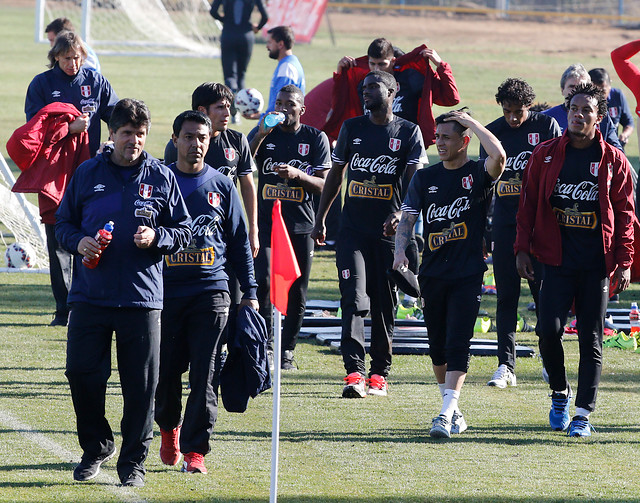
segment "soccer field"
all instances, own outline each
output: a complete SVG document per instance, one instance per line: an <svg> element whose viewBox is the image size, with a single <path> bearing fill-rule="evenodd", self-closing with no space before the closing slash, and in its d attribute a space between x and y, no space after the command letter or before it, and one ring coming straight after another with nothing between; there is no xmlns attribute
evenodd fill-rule
<svg viewBox="0 0 640 503"><path fill-rule="evenodd" d="M538 358L520 359L517 364L518 387L501 390L484 386L496 367L496 358L474 357L460 403L470 430L446 443L429 438L428 429L441 404L428 357L395 355L388 398L340 399L344 371L339 354L305 339L295 351L300 370L283 376L279 498L283 502L321 503L452 502L591 502L618 503L640 501L640 479L635 468L640 452L640 354L607 348L597 410L591 418L598 432L588 440L571 439L548 428L549 401ZM230 414L221 409L212 440L212 451L206 458L209 475L187 475L159 463L159 434L154 440L147 462L147 486L140 490L118 488L114 461L107 463L98 479L86 484L73 483L72 470L80 455L75 430L75 418L64 372L65 329L48 327L54 305L46 275L0 274L0 502L48 503L53 502L263 502L268 500L270 467L271 392L252 401L246 414ZM294 47L306 71L308 88L329 77L341 55L361 55L372 38L385 35L405 50L427 41L452 65L462 96L462 104L470 107L481 122L489 122L501 113L493 98L497 85L511 75L530 80L541 102L559 103L559 76L567 65L580 60L588 69L599 65L611 70L609 51L640 33L596 24L506 22L479 16L380 16L330 13L338 46L332 45L325 21L313 44ZM189 106L191 90L205 80L221 80L220 60L103 57L103 71L121 97L137 97L149 103L153 124L147 145L150 153L161 157L174 116ZM24 91L35 74L45 70L47 46L33 43L33 9L30 2L4 0L0 9L0 29L3 34L0 63L0 150L6 156L5 143L12 131L24 123ZM321 253L314 268L310 297L338 297L331 253ZM275 64L257 42L247 82L266 93ZM107 415L118 437L122 403L116 367L107 390ZM566 337L568 377L575 387L579 352L575 336ZM623 295L622 306L640 298L637 285ZM518 342L538 349L534 335L520 334ZM636 170L638 149L634 134L629 151ZM483 308L495 311L495 297L483 300ZM246 133L252 125L244 121L240 129Z"/></svg>

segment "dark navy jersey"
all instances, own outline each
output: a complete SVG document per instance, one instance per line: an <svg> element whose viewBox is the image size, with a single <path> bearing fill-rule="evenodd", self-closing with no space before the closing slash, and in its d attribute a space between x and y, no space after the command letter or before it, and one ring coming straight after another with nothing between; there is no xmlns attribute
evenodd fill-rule
<svg viewBox="0 0 640 503"><path fill-rule="evenodd" d="M624 127L629 126L634 126L633 114L625 97L621 90L616 88L611 88L611 90L607 102L609 115L616 129L621 125Z"/></svg>
<svg viewBox="0 0 640 503"><path fill-rule="evenodd" d="M450 279L465 277L484 272L487 268L484 261L482 241L485 227L487 200L494 182L486 171L484 160L468 162L456 170L447 170L441 162L416 172L410 184L402 207L403 211L416 216L421 212L423 216L425 245L419 274L423 276Z"/></svg>
<svg viewBox="0 0 640 503"><path fill-rule="evenodd" d="M53 68L34 77L28 88L25 101L25 113L28 122L42 107L55 102L61 102L73 104L82 113L87 113L89 117L89 126L88 130L91 156L95 155L100 145L101 139L101 120L108 122L113 108L119 99L107 79L101 74L85 67L81 68L75 76L69 76L56 64Z"/></svg>
<svg viewBox="0 0 640 503"><path fill-rule="evenodd" d="M506 153L507 158L504 172L495 187L495 202L493 218L493 226L515 225L523 173L533 149L539 144L550 139L561 136L561 130L556 120L551 117L531 110L527 119L519 128L511 128L503 116L486 126L500 141ZM480 160L488 157L486 152L481 145L480 150Z"/></svg>
<svg viewBox="0 0 640 503"><path fill-rule="evenodd" d="M601 151L597 140L588 149L576 149L567 144L565 160L553 192L549 200L561 229L563 258L562 266L572 268L595 268L604 263L604 252L601 227L598 179L599 163L601 159Z"/></svg>
<svg viewBox="0 0 640 503"><path fill-rule="evenodd" d="M396 94L393 101L392 110L394 114L413 123L417 123L418 108L418 104L421 97L425 79L424 75L414 69L406 69L406 70L393 72L397 83ZM362 94L362 90L364 79L358 85L358 93L360 97L362 108L365 115L370 112L365 108Z"/></svg>
<svg viewBox="0 0 640 503"><path fill-rule="evenodd" d="M253 263L242 206L238 195L231 180L218 171L207 165L198 173L190 174L180 171L173 163L169 167L174 174L192 220L192 240L186 248L165 257L164 280L165 298L176 298L196 295L205 291L218 290L228 291L228 276L225 270L226 262L230 261L239 281L246 298L256 298L256 284L254 276Z"/></svg>
<svg viewBox="0 0 640 503"><path fill-rule="evenodd" d="M337 164L343 165L348 163L346 179L347 185L341 219L341 228L369 236L383 238L383 225L389 215L399 210L402 202L405 169L409 165L419 165L427 162L422 136L417 125L395 116L388 125L377 125L372 123L368 116L361 116L344 121L331 159Z"/></svg>
<svg viewBox="0 0 640 503"><path fill-rule="evenodd" d="M245 135L237 131L227 129L220 132L217 136L211 138L209 148L205 156L205 163L219 171L230 178L235 184L238 177L251 175L255 168L249 145ZM177 161L177 150L171 139L165 147L164 158L164 163L168 165Z"/></svg>
<svg viewBox="0 0 640 503"><path fill-rule="evenodd" d="M325 133L307 125L301 125L295 133L289 133L276 126L265 138L256 153L255 159L258 170L258 222L260 229L269 230L271 227L273 202L277 199L281 199L283 218L289 232L295 234L309 234L315 223L312 195L296 180L285 180L277 174L276 169L279 164L288 164L305 172L312 177L317 172L330 168L330 149L328 139ZM250 140L256 135L257 127L248 134Z"/></svg>

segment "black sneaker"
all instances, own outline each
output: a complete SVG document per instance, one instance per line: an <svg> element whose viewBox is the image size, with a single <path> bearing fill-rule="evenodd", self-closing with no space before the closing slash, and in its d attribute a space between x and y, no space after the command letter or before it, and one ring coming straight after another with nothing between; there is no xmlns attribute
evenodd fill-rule
<svg viewBox="0 0 640 503"><path fill-rule="evenodd" d="M116 448L113 444L112 450L108 453L99 456L94 458L87 458L83 456L80 463L75 468L73 474L74 481L87 481L93 479L99 474L101 465L105 462L113 458L116 453Z"/></svg>
<svg viewBox="0 0 640 503"><path fill-rule="evenodd" d="M55 313L54 318L50 323L49 326L67 326L68 322L68 317L69 317L68 313Z"/></svg>
<svg viewBox="0 0 640 503"><path fill-rule="evenodd" d="M144 475L139 472L135 471L130 474L126 476L121 479L121 485L124 487L129 487L140 488L145 486Z"/></svg>
<svg viewBox="0 0 640 503"><path fill-rule="evenodd" d="M294 359L294 352L290 350L284 350L281 361L281 370L297 370L297 366Z"/></svg>

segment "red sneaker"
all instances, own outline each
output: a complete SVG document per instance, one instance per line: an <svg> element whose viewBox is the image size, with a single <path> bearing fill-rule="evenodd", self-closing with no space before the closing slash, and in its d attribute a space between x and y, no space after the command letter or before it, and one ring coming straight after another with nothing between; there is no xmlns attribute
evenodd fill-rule
<svg viewBox="0 0 640 503"><path fill-rule="evenodd" d="M343 379L346 383L343 389L342 396L345 398L362 398L366 396L365 385L365 379L363 375L358 372L352 372Z"/></svg>
<svg viewBox="0 0 640 503"><path fill-rule="evenodd" d="M168 431L160 428L161 436L160 458L163 464L171 466L176 466L179 462L181 457L181 453L179 449L179 441L180 425L178 427Z"/></svg>
<svg viewBox="0 0 640 503"><path fill-rule="evenodd" d="M182 469L182 472L208 474L207 470L204 464L204 457L201 453L191 452L189 453L185 453L184 458Z"/></svg>
<svg viewBox="0 0 640 503"><path fill-rule="evenodd" d="M377 374L372 374L368 380L367 378L367 383L369 387L368 391L368 395L387 396L388 392L388 385L387 381L385 377Z"/></svg>

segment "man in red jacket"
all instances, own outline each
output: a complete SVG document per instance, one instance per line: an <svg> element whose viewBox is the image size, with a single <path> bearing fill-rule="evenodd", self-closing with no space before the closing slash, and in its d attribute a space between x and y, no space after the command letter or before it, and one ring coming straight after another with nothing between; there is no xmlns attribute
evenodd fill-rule
<svg viewBox="0 0 640 503"><path fill-rule="evenodd" d="M362 99L362 82L369 71L379 70L391 73L398 83L393 105L393 114L419 125L422 133L425 148L435 143L435 122L432 110L433 104L444 106L453 106L459 103L460 98L450 65L443 61L435 50L422 45L410 52L395 58L392 43L382 37L372 41L367 51L367 55L356 59L346 56L339 61L337 71L334 75L332 110L323 129L331 139L336 139L341 126L346 119L359 116L366 112Z"/></svg>
<svg viewBox="0 0 640 503"><path fill-rule="evenodd" d="M590 413L594 411L602 364L602 345L604 318L609 295L610 275L613 295L628 288L633 254L633 239L634 207L630 165L622 151L605 142L596 126L607 112L606 98L600 89L590 83L578 85L567 97L568 125L563 136L543 143L534 150L524 174L517 218L517 235L514 247L518 272L525 279L534 280L530 252L543 264L543 280L539 296L539 315L540 349L549 377L552 402L549 419L552 429L560 431L567 429L570 436L583 437L591 435ZM570 421L569 408L572 391L565 372L562 336L568 313L574 298L580 351L575 415Z"/></svg>

